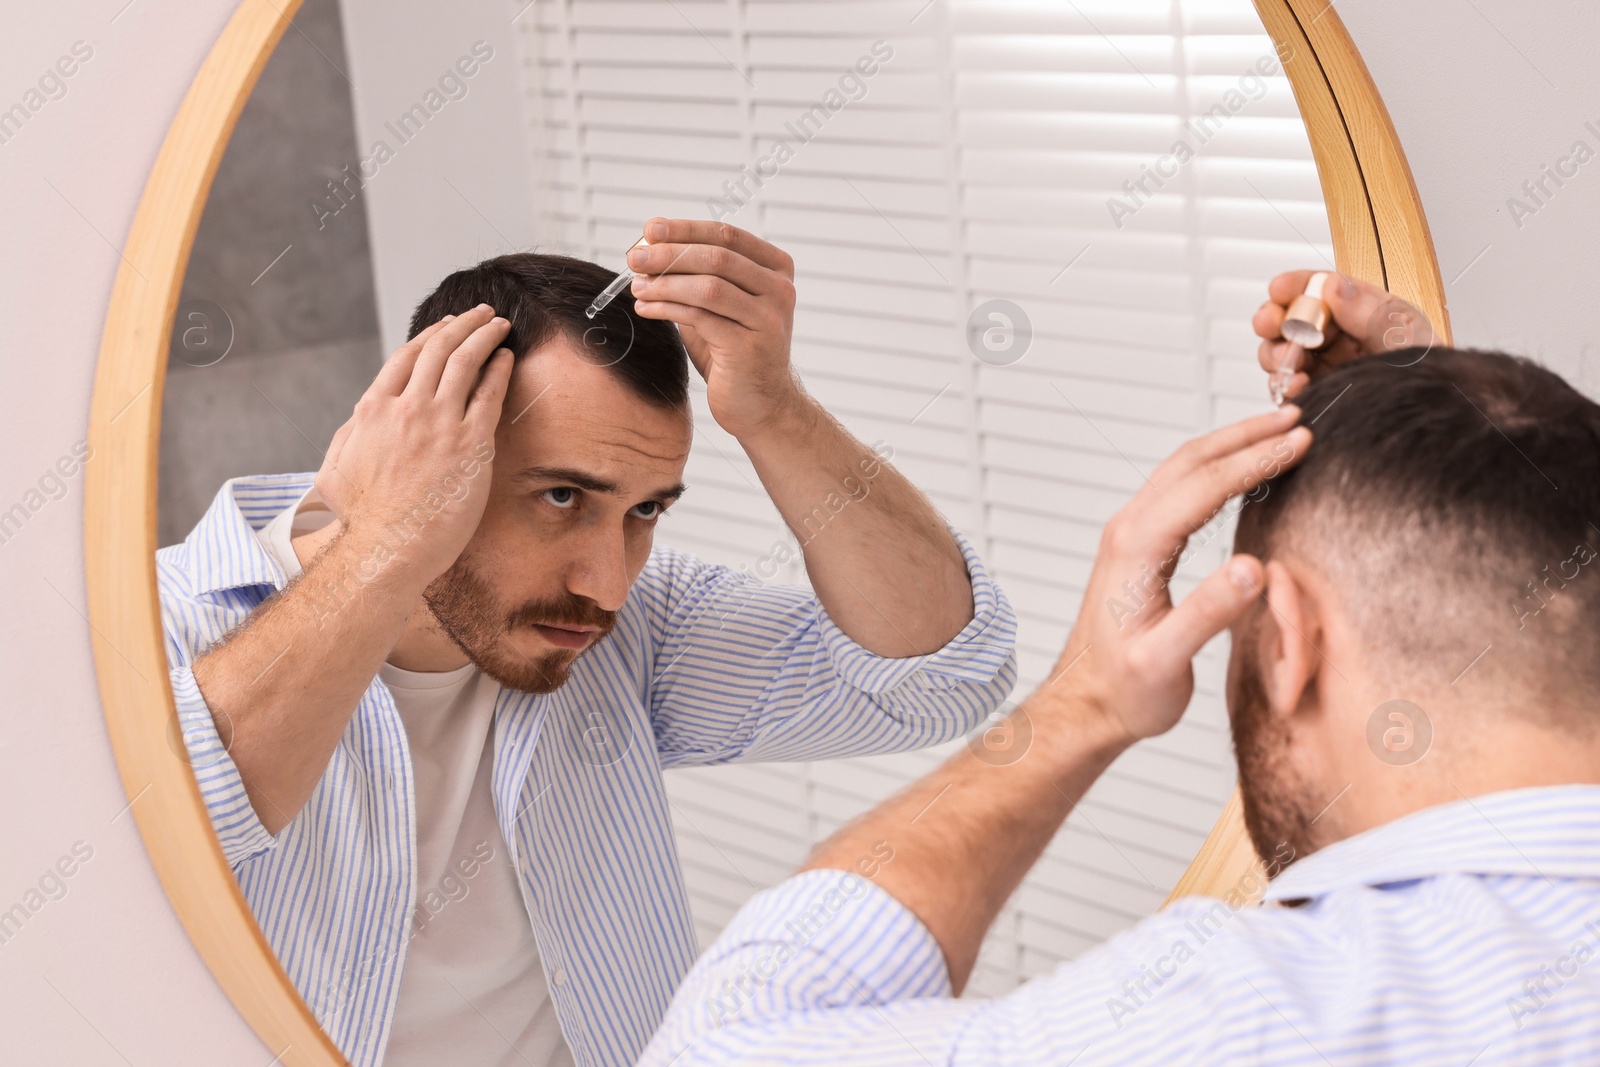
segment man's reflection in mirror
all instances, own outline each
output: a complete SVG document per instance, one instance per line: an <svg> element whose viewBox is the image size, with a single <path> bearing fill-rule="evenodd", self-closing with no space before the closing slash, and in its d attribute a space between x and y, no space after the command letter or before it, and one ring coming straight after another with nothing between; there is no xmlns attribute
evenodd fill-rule
<svg viewBox="0 0 1600 1067"><path fill-rule="evenodd" d="M159 590L183 741L224 851L271 947L333 1041L356 1065L445 1063L632 1064L697 952L661 771L687 765L828 758L909 750L958 738L1000 705L1015 681L1013 612L969 545L880 453L857 441L802 388L790 364L794 264L784 251L728 225L655 219L631 254L632 290L591 320L582 312L614 275L579 259L532 253L505 255L451 275L417 306L408 341L392 354L330 443L320 471L230 478L185 541L158 552ZM783 584L656 545L656 533L682 495L692 440L690 373L703 378L710 415L735 438L793 536L811 588Z"/></svg>

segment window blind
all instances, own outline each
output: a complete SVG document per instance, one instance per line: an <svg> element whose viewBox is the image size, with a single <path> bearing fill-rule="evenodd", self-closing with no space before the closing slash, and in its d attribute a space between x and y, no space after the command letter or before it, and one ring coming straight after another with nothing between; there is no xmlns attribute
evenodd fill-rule
<svg viewBox="0 0 1600 1067"><path fill-rule="evenodd" d="M1247 0L803 0L542 0L520 15L542 246L616 266L648 216L723 217L784 247L796 260L795 362L809 390L865 442L878 445L978 547L1020 614L1018 701L1045 678L1077 613L1101 526L1181 440L1266 407L1249 320L1273 272L1300 266L1332 268L1330 237L1309 146L1278 57ZM1157 909L1204 839L1235 781L1222 693L1225 638L1199 657L1195 699L1179 727L1128 752L1089 793L1009 904L988 939L968 993L994 995L1079 953ZM897 756L672 772L667 783L700 937L707 944L748 897L788 875L814 842L946 757L949 747ZM659 540L716 561L749 568L790 537L738 445L711 420L700 389L688 493L663 522ZM1177 597L1223 559L1232 533L1220 529L1177 575ZM1020 307L1032 336L1018 359L1018 317L968 319L993 299ZM983 348L983 330L996 323L1013 348L997 357ZM797 561L778 580L805 581Z"/></svg>

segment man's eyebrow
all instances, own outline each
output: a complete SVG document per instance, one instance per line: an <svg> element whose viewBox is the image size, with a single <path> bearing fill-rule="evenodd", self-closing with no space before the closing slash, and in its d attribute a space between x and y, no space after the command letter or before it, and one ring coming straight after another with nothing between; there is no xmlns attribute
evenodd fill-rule
<svg viewBox="0 0 1600 1067"><path fill-rule="evenodd" d="M529 466L512 475L514 480L559 482L592 492L617 495L621 489L616 483L573 468L543 466ZM675 500L685 492L687 487L681 482L655 494L655 498L666 500Z"/></svg>
<svg viewBox="0 0 1600 1067"><path fill-rule="evenodd" d="M540 466L535 465L524 468L513 476L515 480L548 481L560 482L592 492L613 494L619 491L617 484L580 470L562 467Z"/></svg>

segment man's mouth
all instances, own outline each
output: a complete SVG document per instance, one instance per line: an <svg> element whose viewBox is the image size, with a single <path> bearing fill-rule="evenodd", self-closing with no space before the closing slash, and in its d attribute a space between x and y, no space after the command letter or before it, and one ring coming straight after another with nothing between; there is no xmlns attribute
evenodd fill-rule
<svg viewBox="0 0 1600 1067"><path fill-rule="evenodd" d="M531 628L547 642L558 647L568 649L582 649L587 647L599 631L597 626L562 626L542 624L532 624Z"/></svg>

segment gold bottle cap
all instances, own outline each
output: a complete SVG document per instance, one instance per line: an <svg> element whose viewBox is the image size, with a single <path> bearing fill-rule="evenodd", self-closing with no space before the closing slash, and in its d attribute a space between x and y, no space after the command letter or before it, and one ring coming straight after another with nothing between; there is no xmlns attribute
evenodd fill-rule
<svg viewBox="0 0 1600 1067"><path fill-rule="evenodd" d="M1316 349L1327 341L1327 331L1331 318L1331 311L1321 298L1324 285L1328 277L1327 272L1317 272L1312 275L1303 294L1295 298L1289 306L1281 331L1284 338L1306 349Z"/></svg>

